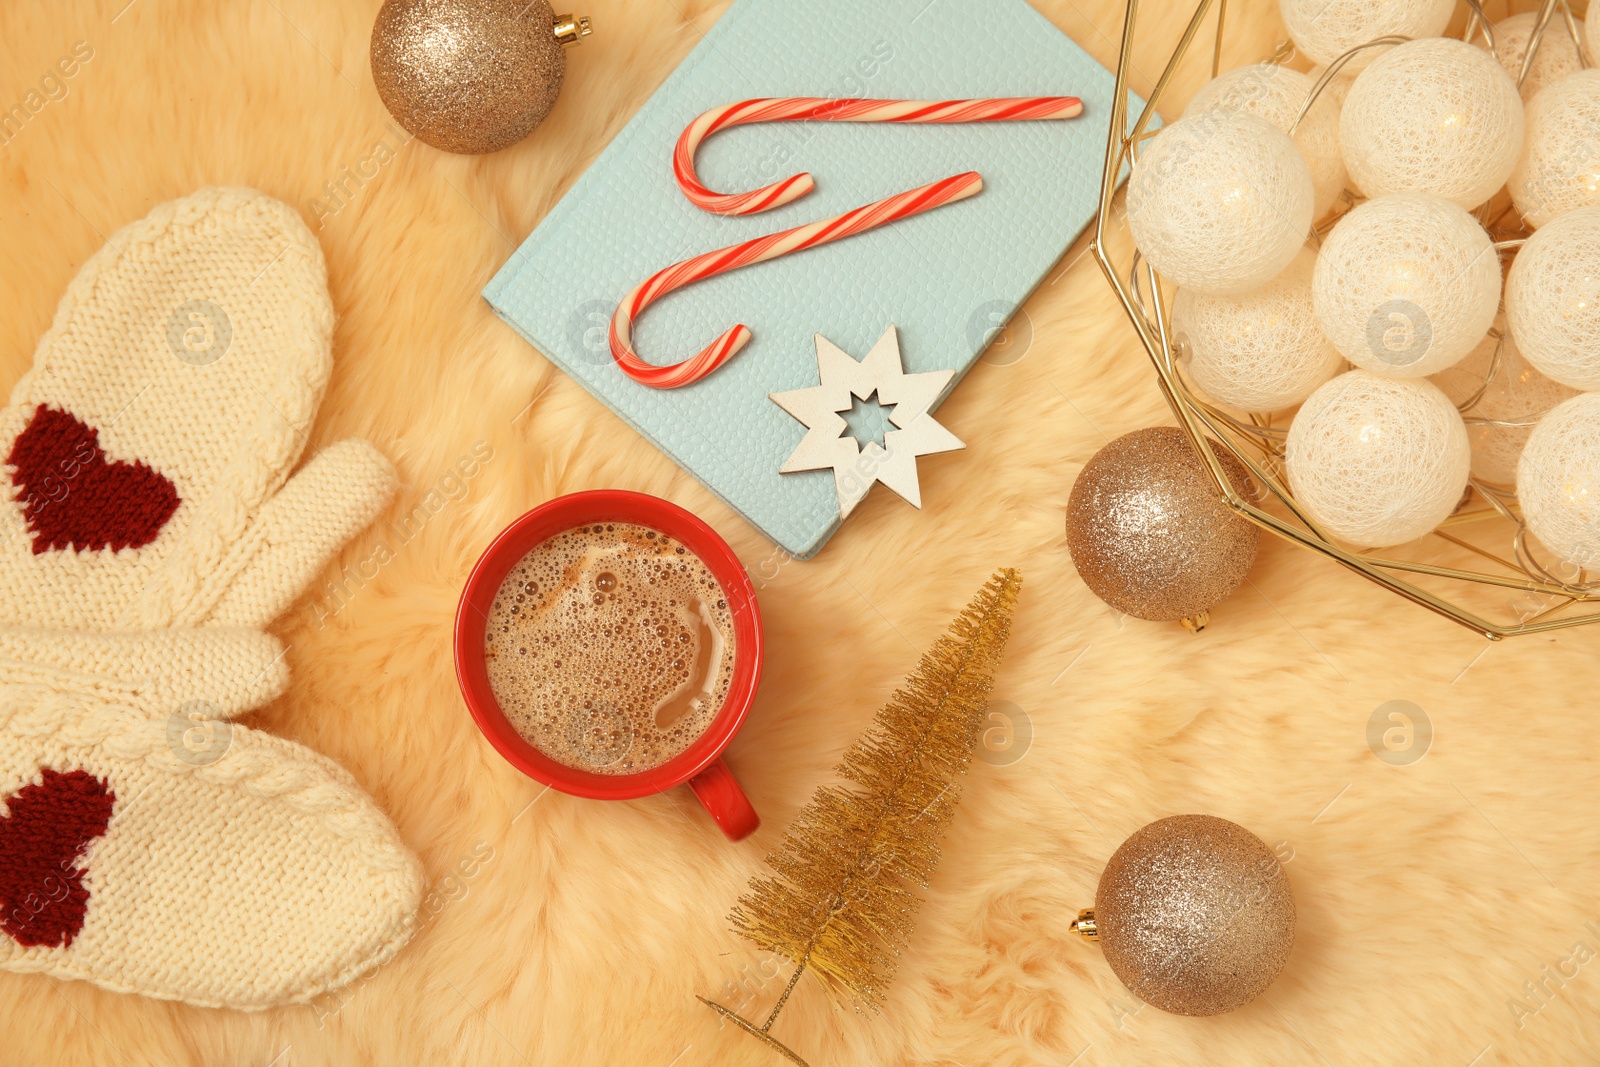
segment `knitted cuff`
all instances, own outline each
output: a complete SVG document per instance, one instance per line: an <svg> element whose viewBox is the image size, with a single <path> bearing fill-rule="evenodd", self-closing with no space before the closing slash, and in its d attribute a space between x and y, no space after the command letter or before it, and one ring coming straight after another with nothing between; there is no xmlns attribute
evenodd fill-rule
<svg viewBox="0 0 1600 1067"><path fill-rule="evenodd" d="M134 708L153 718L194 711L205 718L228 718L250 711L281 695L289 682L282 644L272 635L249 629L211 628L125 633L51 630L0 625L0 686L29 685L64 694L77 694Z"/></svg>

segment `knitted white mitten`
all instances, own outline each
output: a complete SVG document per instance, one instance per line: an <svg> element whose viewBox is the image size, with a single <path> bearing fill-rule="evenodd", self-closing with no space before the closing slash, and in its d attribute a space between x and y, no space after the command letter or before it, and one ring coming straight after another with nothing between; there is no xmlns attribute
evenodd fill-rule
<svg viewBox="0 0 1600 1067"><path fill-rule="evenodd" d="M279 695L287 682L281 645L260 629L286 608L329 557L371 520L393 492L393 468L367 443L347 440L323 450L290 479L329 375L332 314L320 248L292 208L248 189L210 189L162 206L116 234L77 274L0 420L0 960L0 967L89 980L107 988L197 1004L251 1009L309 999L386 961L409 937L421 888L421 869L385 817L344 770L310 750L227 721Z"/></svg>

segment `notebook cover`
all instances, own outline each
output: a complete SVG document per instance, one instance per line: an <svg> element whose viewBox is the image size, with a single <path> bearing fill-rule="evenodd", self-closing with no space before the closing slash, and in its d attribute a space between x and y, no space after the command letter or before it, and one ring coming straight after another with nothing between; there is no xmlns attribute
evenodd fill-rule
<svg viewBox="0 0 1600 1067"><path fill-rule="evenodd" d="M803 559L816 553L840 524L831 470L778 474L806 429L768 399L769 394L818 384L813 335L820 333L860 359L891 323L898 325L906 372L955 369L952 387L1095 215L1114 77L1023 0L737 0L487 285L483 296L527 340L787 552ZM978 196L835 243L723 275L671 294L644 312L634 326L634 347L646 361L668 364L687 358L737 321L747 323L754 337L733 360L699 383L675 390L655 390L626 378L610 357L606 328L619 299L654 271L700 253L820 219L968 169L981 172L986 187ZM1084 115L1069 121L937 126L903 126L810 122L743 126L713 135L696 156L701 180L718 191L745 191L803 170L815 175L817 190L784 208L745 218L716 217L691 206L672 179L671 154L681 130L703 110L762 95L940 99L1071 94L1084 100ZM922 484L937 479L948 455L919 461ZM965 427L968 450L984 453L982 434Z"/></svg>

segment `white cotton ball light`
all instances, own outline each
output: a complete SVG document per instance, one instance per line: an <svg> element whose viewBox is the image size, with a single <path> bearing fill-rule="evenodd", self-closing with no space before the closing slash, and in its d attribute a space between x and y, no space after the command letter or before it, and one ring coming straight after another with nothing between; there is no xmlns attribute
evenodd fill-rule
<svg viewBox="0 0 1600 1067"><path fill-rule="evenodd" d="M1358 367L1389 377L1412 378L1433 374L1461 360L1482 340L1495 319L1501 292L1501 265L1488 234L1467 211L1434 195L1410 193L1385 196L1360 204L1339 220L1324 242L1313 277L1313 302L1319 325L1340 353Z"/></svg>
<svg viewBox="0 0 1600 1067"><path fill-rule="evenodd" d="M1347 51L1381 36L1400 35L1412 38L1436 37L1446 30L1455 8L1455 0L1280 0L1281 13L1287 30L1298 49L1317 63L1327 65ZM1367 67L1384 50L1375 47L1356 54L1343 69L1355 73Z"/></svg>
<svg viewBox="0 0 1600 1067"><path fill-rule="evenodd" d="M1526 133L1520 160L1510 178L1510 189L1516 208L1532 226L1540 227L1564 212L1600 203L1600 68L1590 68L1571 75L1547 87L1528 105ZM1600 18L1590 18L1591 26Z"/></svg>
<svg viewBox="0 0 1600 1067"><path fill-rule="evenodd" d="M1588 58L1592 64L1600 65L1600 18L1591 17L1586 24Z"/></svg>
<svg viewBox="0 0 1600 1067"><path fill-rule="evenodd" d="M1584 391L1600 390L1600 205L1563 213L1535 232L1518 253L1507 278L1505 300L1510 330L1530 364L1555 381Z"/></svg>
<svg viewBox="0 0 1600 1067"><path fill-rule="evenodd" d="M1557 14L1547 25L1534 60L1520 89L1521 98L1526 102L1531 100L1541 88L1581 69L1582 63L1577 46L1565 25L1565 20ZM1512 16L1494 24L1495 55L1514 82L1519 77L1531 37L1539 19L1536 12L1528 12ZM1581 41L1585 26L1584 20L1575 20Z"/></svg>
<svg viewBox="0 0 1600 1067"><path fill-rule="evenodd" d="M1239 293L1258 287L1273 278L1293 259L1309 234L1314 203L1313 181L1304 159L1291 138L1259 117L1227 111L1207 111L1164 127L1140 152L1129 180L1126 204L1129 228L1140 251L1163 277L1179 286L1210 293Z"/></svg>
<svg viewBox="0 0 1600 1067"><path fill-rule="evenodd" d="M1600 565L1600 393L1583 393L1559 405L1535 427L1519 462L1517 482L1518 497L1529 531L1564 562L1587 569Z"/></svg>
<svg viewBox="0 0 1600 1067"><path fill-rule="evenodd" d="M1471 407L1463 411L1471 452L1471 475L1478 480L1502 487L1514 487L1518 461L1539 417L1578 392L1545 377L1523 358L1510 335L1489 336L1465 359L1432 379L1458 407L1477 396Z"/></svg>
<svg viewBox="0 0 1600 1067"><path fill-rule="evenodd" d="M1523 105L1515 83L1495 59L1481 49L1451 38L1418 39L1394 47L1375 60L1353 83L1341 114L1340 138L1348 171L1354 184L1370 198L1398 192L1431 192L1470 210L1491 198L1505 183L1515 167L1524 132Z"/></svg>
<svg viewBox="0 0 1600 1067"><path fill-rule="evenodd" d="M1270 412L1294 406L1343 369L1344 360L1323 335L1317 323L1312 304L1311 280L1316 259L1316 251L1305 247L1279 276L1261 288L1237 296L1216 296L1180 289L1174 299L1170 328L1187 356L1190 376L1204 393L1225 405L1251 412Z"/></svg>
<svg viewBox="0 0 1600 1067"><path fill-rule="evenodd" d="M1293 132L1289 131L1316 82L1307 75L1276 64L1265 63L1238 68L1213 79L1195 94L1184 113L1186 117L1217 109L1256 115L1292 137L1311 171L1314 189L1313 218L1322 218L1331 208L1345 187L1347 177L1339 142L1339 109L1325 91Z"/></svg>
<svg viewBox="0 0 1600 1067"><path fill-rule="evenodd" d="M1294 418L1287 438L1286 467L1295 499L1331 536L1358 547L1384 547L1412 541L1436 528L1457 507L1467 483L1470 457L1466 428L1457 409L1437 386L1424 380L1395 380L1355 369L1331 380L1310 395Z"/></svg>

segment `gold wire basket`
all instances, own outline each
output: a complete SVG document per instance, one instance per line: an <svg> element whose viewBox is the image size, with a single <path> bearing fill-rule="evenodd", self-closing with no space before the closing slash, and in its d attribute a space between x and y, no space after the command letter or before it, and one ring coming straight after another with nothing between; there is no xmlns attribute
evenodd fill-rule
<svg viewBox="0 0 1600 1067"><path fill-rule="evenodd" d="M1231 414L1193 391L1180 370L1179 346L1168 328L1172 287L1137 253L1122 227L1112 238L1127 250L1119 267L1107 242L1114 198L1142 143L1157 132L1149 126L1214 6L1217 37L1210 64L1212 78L1219 74L1227 0L1201 0L1156 83L1141 114L1130 129L1128 102L1139 0L1128 0L1092 250L1154 366L1164 395L1228 507L1274 535L1329 558L1390 591L1494 640L1598 622L1600 610L1584 610L1600 600L1600 578L1544 560L1528 536L1511 490L1471 479L1461 506L1435 532L1390 556L1359 552L1337 543L1298 505L1284 482L1283 459L1289 419L1286 415ZM1513 255L1528 234L1504 192L1479 212L1502 257ZM1525 78L1542 35L1553 28L1579 38L1567 0L1542 0L1522 74ZM1214 449L1220 445L1246 466L1261 489L1253 500L1237 492L1226 476ZM1363 48L1405 41L1403 37L1379 38L1335 60L1316 84L1300 113L1301 117L1348 59ZM1480 33L1493 48L1493 29L1477 0L1466 0L1471 10L1464 37L1469 40ZM1468 421L1508 427L1532 425L1542 413L1513 421L1486 420L1471 415L1483 389L1459 405ZM1319 244L1341 213L1361 199L1346 191L1342 204L1312 232ZM1293 57L1293 47L1284 44L1268 60L1282 63ZM1496 350L1483 388L1493 381L1501 360Z"/></svg>

